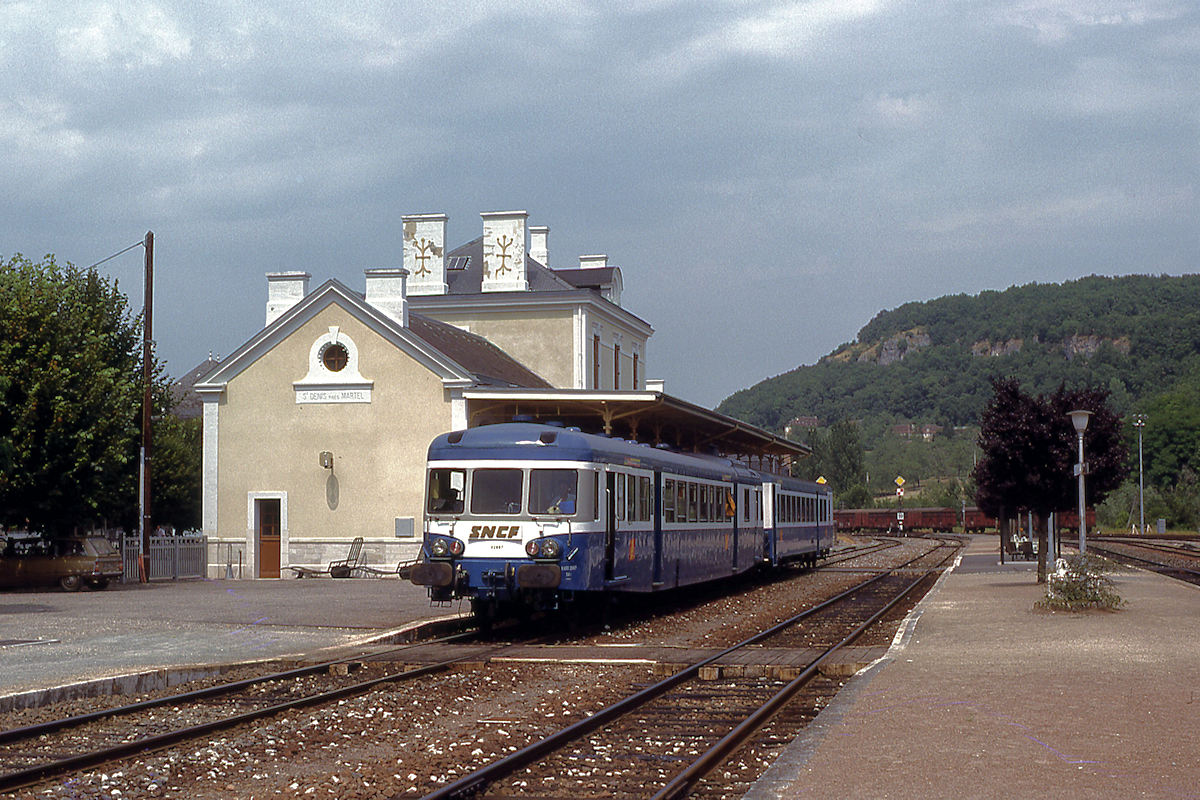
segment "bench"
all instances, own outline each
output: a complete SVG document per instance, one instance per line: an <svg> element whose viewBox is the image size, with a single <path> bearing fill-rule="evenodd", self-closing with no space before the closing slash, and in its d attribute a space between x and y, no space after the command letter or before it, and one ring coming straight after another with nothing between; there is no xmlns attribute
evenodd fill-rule
<svg viewBox="0 0 1200 800"><path fill-rule="evenodd" d="M314 577L328 575L333 578L352 578L355 571L364 568L361 563L362 557L363 536L353 538L346 558L332 561L326 569L320 570L307 567L293 566L287 567L297 573L296 578Z"/></svg>

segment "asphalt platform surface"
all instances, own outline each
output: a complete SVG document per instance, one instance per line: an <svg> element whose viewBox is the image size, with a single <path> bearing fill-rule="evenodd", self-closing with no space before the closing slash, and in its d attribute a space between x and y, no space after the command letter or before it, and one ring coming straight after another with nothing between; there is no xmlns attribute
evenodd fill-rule
<svg viewBox="0 0 1200 800"><path fill-rule="evenodd" d="M321 648L353 644L384 636L422 620L456 615L458 607L431 607L425 589L395 578L310 578L253 581L217 580L143 584L112 584L106 590L69 593L59 590L0 592L0 700L6 695L147 670L256 661L308 653Z"/></svg>
<svg viewBox="0 0 1200 800"><path fill-rule="evenodd" d="M1043 593L1030 564L998 565L995 537L973 537L958 568L946 574L907 619L887 656L854 677L746 796L755 800L784 798L1200 798L1200 588L1142 571L1114 574L1115 589L1128 604L1116 612L1053 613L1034 608Z"/></svg>

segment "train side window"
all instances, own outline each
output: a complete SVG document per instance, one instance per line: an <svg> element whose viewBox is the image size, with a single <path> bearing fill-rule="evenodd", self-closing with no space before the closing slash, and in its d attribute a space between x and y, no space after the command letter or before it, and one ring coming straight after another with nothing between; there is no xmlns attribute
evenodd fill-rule
<svg viewBox="0 0 1200 800"><path fill-rule="evenodd" d="M615 490L616 494L615 501L615 507L617 520L625 520L625 475L622 473L617 473L615 477Z"/></svg>
<svg viewBox="0 0 1200 800"><path fill-rule="evenodd" d="M638 495L639 487L637 475L627 475L626 480L626 518L630 521L638 521Z"/></svg>
<svg viewBox="0 0 1200 800"><path fill-rule="evenodd" d="M593 472L593 488L592 495L593 510L592 518L594 522L600 519L601 504L600 500L601 496L601 474L598 470Z"/></svg>
<svg viewBox="0 0 1200 800"><path fill-rule="evenodd" d="M684 481L677 481L676 486L676 514L675 521L681 523L687 522L688 518L688 484Z"/></svg>
<svg viewBox="0 0 1200 800"><path fill-rule="evenodd" d="M699 485L690 481L688 484L688 522L699 522Z"/></svg>
<svg viewBox="0 0 1200 800"><path fill-rule="evenodd" d="M749 522L751 518L751 511L752 511L750 503L751 492L749 487L743 487L743 506L742 521Z"/></svg>
<svg viewBox="0 0 1200 800"><path fill-rule="evenodd" d="M759 523L763 523L763 511L762 492L760 488L755 491L755 506L757 514L757 519Z"/></svg>
<svg viewBox="0 0 1200 800"><path fill-rule="evenodd" d="M650 478L646 476L638 477L639 488L639 513L638 518L642 521L649 521L652 515L651 511L652 505L652 491Z"/></svg>
<svg viewBox="0 0 1200 800"><path fill-rule="evenodd" d="M675 502L676 498L675 489L675 481L672 479L665 479L663 484L662 513L664 522L675 522Z"/></svg>
<svg viewBox="0 0 1200 800"><path fill-rule="evenodd" d="M433 514L462 514L464 507L466 476L465 470L459 469L437 468L429 470L429 476L427 512Z"/></svg>
<svg viewBox="0 0 1200 800"><path fill-rule="evenodd" d="M521 469L475 469L472 476L471 500L471 513L476 515L499 514L518 514L521 510L523 474Z"/></svg>

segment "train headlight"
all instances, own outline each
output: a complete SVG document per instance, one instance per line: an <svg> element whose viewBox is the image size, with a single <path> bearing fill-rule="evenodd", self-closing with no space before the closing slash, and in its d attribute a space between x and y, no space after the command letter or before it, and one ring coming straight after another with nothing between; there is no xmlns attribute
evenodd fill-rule
<svg viewBox="0 0 1200 800"><path fill-rule="evenodd" d="M450 540L449 545L449 550L451 555L457 557L463 554L465 546L462 540L455 538Z"/></svg>
<svg viewBox="0 0 1200 800"><path fill-rule="evenodd" d="M435 557L443 557L449 554L450 547L449 543L444 538L435 538L430 544L430 552Z"/></svg>
<svg viewBox="0 0 1200 800"><path fill-rule="evenodd" d="M561 551L561 546L556 540L547 538L532 539L526 543L525 548L527 555L532 558L553 559L559 558Z"/></svg>

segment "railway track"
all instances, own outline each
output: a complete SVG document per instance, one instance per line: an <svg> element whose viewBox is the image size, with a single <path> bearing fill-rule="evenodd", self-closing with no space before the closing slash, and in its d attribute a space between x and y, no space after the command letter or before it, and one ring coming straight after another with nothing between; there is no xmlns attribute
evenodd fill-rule
<svg viewBox="0 0 1200 800"><path fill-rule="evenodd" d="M695 789L723 797L722 780L709 777L734 751L748 743L819 675L823 664L886 616L918 585L931 581L958 547L941 541L929 551L889 571L874 575L848 590L720 652L696 662L657 683L645 687L579 721L426 795L426 800L466 797L586 797L651 796L663 799L684 797ZM737 653L764 647L787 649L803 648L814 652L792 680L768 680L722 671L719 667Z"/></svg>
<svg viewBox="0 0 1200 800"><path fill-rule="evenodd" d="M1128 566L1134 566L1195 585L1200 585L1200 553L1191 547L1132 541L1125 539L1104 538L1096 540L1090 545L1091 549Z"/></svg>
<svg viewBox="0 0 1200 800"><path fill-rule="evenodd" d="M549 632L543 621L540 628L518 628L510 641L470 641L470 635L465 633L368 654L361 654L235 683L7 731L0 731L0 793L73 775L57 786L72 796L73 787L94 786L96 778L108 774L123 775L122 781L130 781L131 757L137 757L137 764L160 763L155 781L162 787L166 768L160 764L186 758L185 753L206 750L242 739L257 740L258 754L270 755L271 741L292 741L286 733L256 734L281 726L286 730L302 726L306 734L314 723L344 740L340 725L352 726L355 713L337 709L372 707L393 709L387 713L407 719L413 696L429 697L439 695L443 678L427 677L439 672L456 677L458 687L477 687L495 673L504 684L510 671L519 685L534 675L552 676L565 674L563 668L544 663L542 672L522 673L521 659L505 656L509 648L536 647L537 634ZM726 710L720 710L720 698L739 691L726 686L727 665L713 663L708 666L709 679L693 682L692 689L673 696L692 707L691 720L708 728L733 728ZM836 555L827 580L846 586L853 578L848 572L877 573L879 561L863 558L900 545L899 541L883 540ZM657 679L648 668L624 668L617 664L606 671L617 684L634 687ZM381 663L389 657L403 661L410 648L452 648L436 661L420 664ZM608 628L579 626L568 634L549 631L569 648L570 642ZM741 690L745 696L761 699L762 687L781 688L787 681L753 681ZM813 647L812 633L787 645L782 639L759 648ZM742 612L707 610L714 597L692 598L699 615ZM536 739L553 729L553 725L537 730L535 724L518 744ZM816 570L796 570L791 577L807 586ZM298 686L330 681L329 671L350 673L333 678L337 686ZM579 710L584 714L609 702L614 692L606 692L608 699ZM665 724L677 718L669 708L658 714ZM228 791L207 795L188 788L187 793L197 797L228 796ZM854 559L863 559L876 566L853 567ZM669 621L678 608L666 608L662 615ZM128 782L124 794L136 793L136 783ZM306 709L301 715L282 713L291 709ZM241 726L216 738L214 732ZM911 571L912 566L896 568L901 575ZM596 674L584 666L578 668L580 674ZM725 603L738 603L736 591ZM309 780L319 784L320 779L310 773ZM185 784L168 788L183 792ZM300 787L314 785L301 778ZM547 685L535 677L534 686ZM462 711L479 707L472 703ZM719 594L714 609L722 604ZM837 690L825 686L827 694Z"/></svg>
<svg viewBox="0 0 1200 800"><path fill-rule="evenodd" d="M361 654L282 671L32 725L0 731L0 762L5 765L0 777L0 792L9 792L37 784L59 775L190 742L225 729L262 719L289 710L329 703L373 690L385 684L415 679L452 668L463 656L411 669L388 671L363 679L350 668L361 664ZM471 639L475 633L465 631L434 640L447 643ZM400 653L414 644L371 655L376 659L389 653Z"/></svg>

